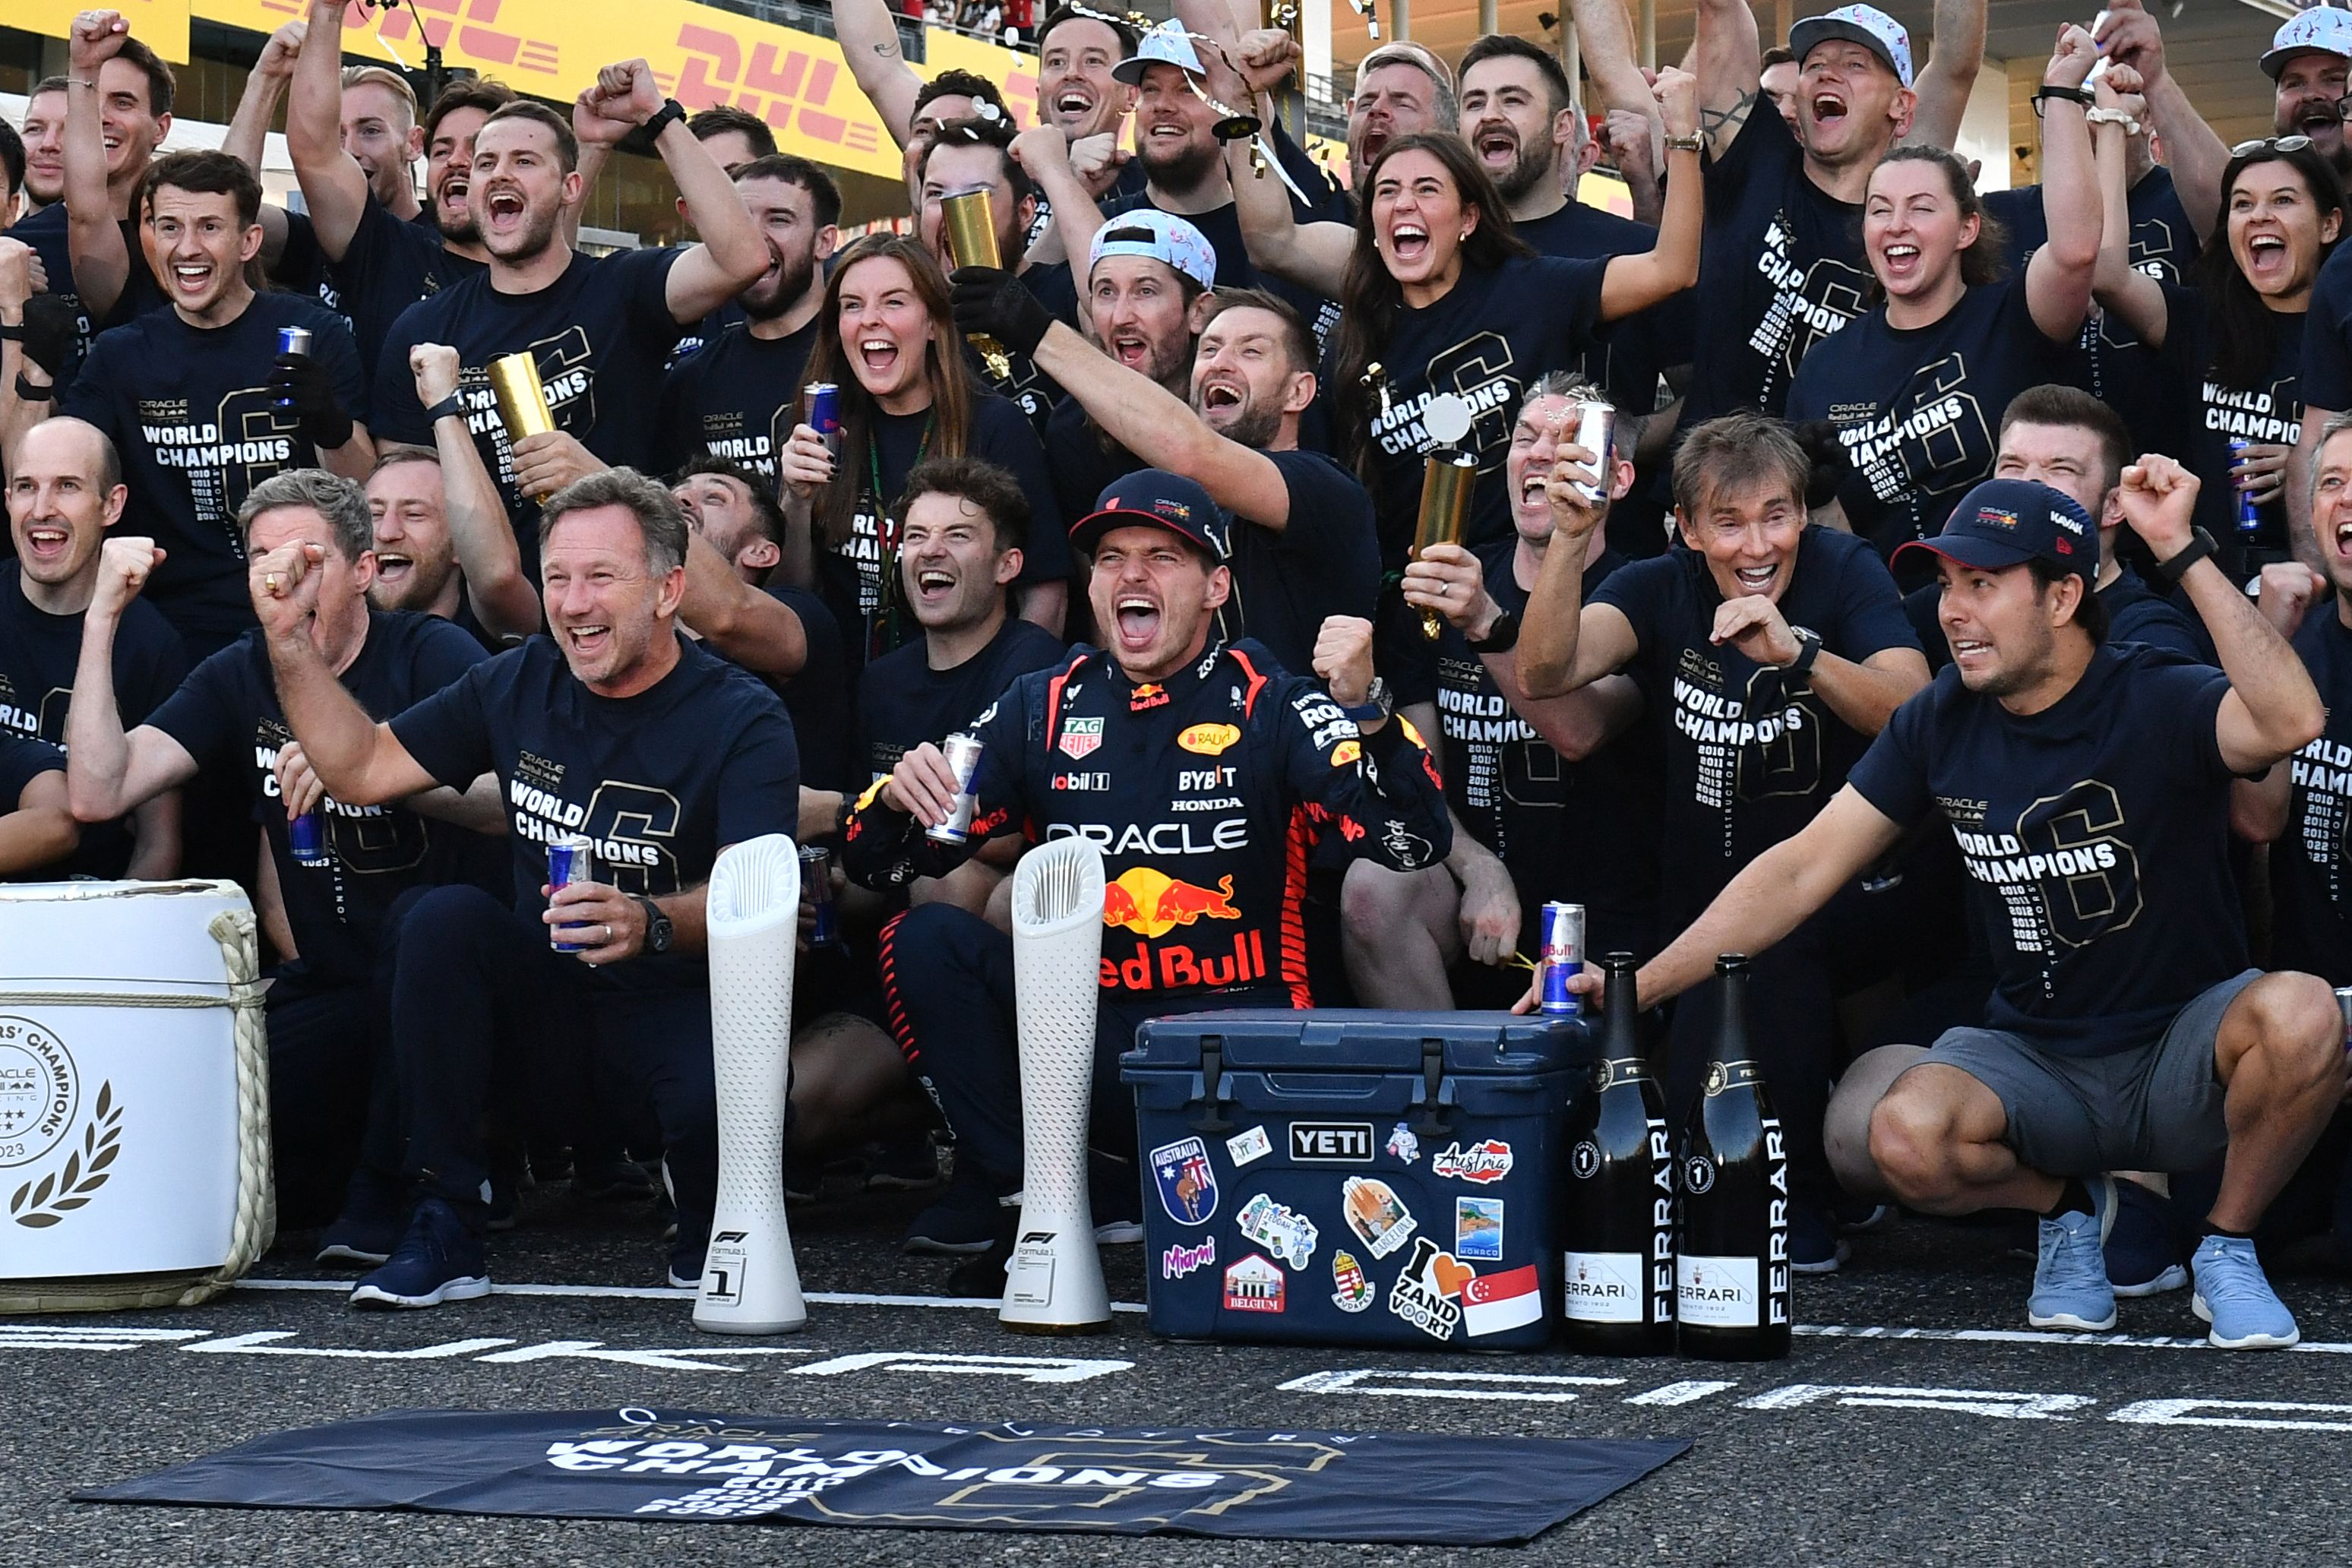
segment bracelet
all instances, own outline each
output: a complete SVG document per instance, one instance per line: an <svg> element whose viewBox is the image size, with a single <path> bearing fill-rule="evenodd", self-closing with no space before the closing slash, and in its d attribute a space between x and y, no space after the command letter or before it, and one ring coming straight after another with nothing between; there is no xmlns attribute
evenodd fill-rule
<svg viewBox="0 0 2352 1568"><path fill-rule="evenodd" d="M58 388L54 382L45 385L36 385L28 382L24 374L20 370L15 384L16 394L20 400L30 402L52 402L58 395Z"/></svg>
<svg viewBox="0 0 2352 1568"><path fill-rule="evenodd" d="M98 85L94 79L77 79L68 77L68 86L83 88L95 90Z"/></svg>
<svg viewBox="0 0 2352 1568"><path fill-rule="evenodd" d="M2137 136L2142 129L2140 122L2122 110L2102 107L2087 110L2084 118L2089 124L2114 124L2122 127L2126 136Z"/></svg>
<svg viewBox="0 0 2352 1568"><path fill-rule="evenodd" d="M463 417L467 412L465 402L460 395L454 393L424 410L428 423L436 423L442 418L452 416Z"/></svg>
<svg viewBox="0 0 2352 1568"><path fill-rule="evenodd" d="M1686 136L1668 136L1664 139L1664 145L1666 150L1696 153L1704 152L1705 141L1703 136L1696 132Z"/></svg>
<svg viewBox="0 0 2352 1568"><path fill-rule="evenodd" d="M25 327L22 322L15 323L0 322L0 342L24 341Z"/></svg>

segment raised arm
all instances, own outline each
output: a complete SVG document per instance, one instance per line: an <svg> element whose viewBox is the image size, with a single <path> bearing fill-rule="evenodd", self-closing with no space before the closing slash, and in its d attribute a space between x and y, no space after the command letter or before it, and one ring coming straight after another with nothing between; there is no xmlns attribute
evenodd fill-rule
<svg viewBox="0 0 2352 1568"><path fill-rule="evenodd" d="M886 0L833 0L832 12L835 33L856 84L874 107L879 119L898 147L904 148L910 140L915 100L924 81L904 58L895 19Z"/></svg>
<svg viewBox="0 0 2352 1568"><path fill-rule="evenodd" d="M1876 735L1903 702L1927 686L1931 676L1924 655L1915 648L1884 648L1861 661L1852 661L1824 649L1818 651L1807 677L1811 687L1838 718L1864 735ZM1731 646L1755 664L1784 668L1794 663L1803 648L1774 602L1760 595L1742 595L1719 605L1711 633L1715 644Z"/></svg>
<svg viewBox="0 0 2352 1568"><path fill-rule="evenodd" d="M441 468L446 521L474 614L485 630L499 638L528 637L540 629L541 611L537 587L522 574L519 544L498 490L473 438L462 406L433 419L434 444ZM444 344L420 343L411 347L410 364L421 406L430 411L456 395L460 373L458 351Z"/></svg>
<svg viewBox="0 0 2352 1568"><path fill-rule="evenodd" d="M781 679L795 676L807 662L806 635L799 616L788 605L743 580L732 566L698 535L689 535L685 590L677 616L728 659L766 676Z"/></svg>
<svg viewBox="0 0 2352 1568"><path fill-rule="evenodd" d="M121 614L165 553L143 537L110 537L102 546L98 584L85 616L67 729L68 804L77 819L89 823L111 821L195 777L197 762L174 738L144 724L126 735L122 728L112 674L114 645Z"/></svg>
<svg viewBox="0 0 2352 1568"><path fill-rule="evenodd" d="M2221 177L2229 160L2228 150L2168 73L2159 26L2137 0L2111 0L2096 37L2110 59L2132 66L2139 75L2156 132L2162 143L2164 163L2172 174L2177 195L2200 242L2209 238L2220 207Z"/></svg>
<svg viewBox="0 0 2352 1568"><path fill-rule="evenodd" d="M2263 566L2255 604L2263 618L2291 646L2305 616L2315 610L2323 615L2336 614L2328 579L2299 562L2284 562ZM2273 766L2256 779L2239 779L2232 782L2231 816L2232 832L2251 843L2273 843L2284 833L2291 815L2292 773L2288 767Z"/></svg>
<svg viewBox="0 0 2352 1568"><path fill-rule="evenodd" d="M406 752L387 725L373 721L332 672L311 642L308 623L315 611L318 580L312 570L324 556L319 545L299 542L255 557L249 563L249 585L270 658L280 706L320 784L336 800L352 805L382 805L436 788L440 784Z"/></svg>
<svg viewBox="0 0 2352 1568"><path fill-rule="evenodd" d="M1516 670L1522 688L1530 697L1551 698L1572 692L1622 668L1639 650L1639 638L1630 620L1615 605L1588 605L1583 603L1583 573L1588 546L1606 510L1587 501L1575 484L1592 481L1594 454L1572 442L1556 441L1556 460L1546 483L1556 523L1524 614L1517 647Z"/></svg>
<svg viewBox="0 0 2352 1568"><path fill-rule="evenodd" d="M2102 203L2085 109L2077 102L2053 99L2045 101L2042 129L2042 201L2049 237L2030 259L2027 275L2028 304L2037 326L2050 340L2073 344L2090 310L2094 277L2102 240ZM2079 89L2096 58L2096 47L2086 30L2066 26L2045 69L2044 85ZM2117 125L2102 124L2102 134L2119 132Z"/></svg>
<svg viewBox="0 0 2352 1568"><path fill-rule="evenodd" d="M1699 154L1692 150L1670 150L1664 211L1654 247L1647 252L1612 258L1606 264L1600 310L1602 320L1615 320L1657 304L1697 282L1704 215L1704 181ZM1672 68L1660 71L1654 92L1670 137L1686 137L1696 132L1698 122L1697 80L1691 74Z"/></svg>
<svg viewBox="0 0 2352 1568"><path fill-rule="evenodd" d="M2211 637L2231 690L2222 699L2215 722L2221 758L2234 773L2251 774L2285 759L2322 733L2326 713L2311 677L2291 647L2210 557L2190 566L2179 581ZM2124 470L2121 498L2126 521L2148 546L2159 566L2190 544L2199 480L2174 459L2151 453Z"/></svg>
<svg viewBox="0 0 2352 1568"><path fill-rule="evenodd" d="M1694 41L1688 61L1696 80L1701 129L1712 156L1721 158L1738 136L1759 100L1761 54L1757 20L1747 0L1696 0Z"/></svg>
<svg viewBox="0 0 2352 1568"><path fill-rule="evenodd" d="M319 45L299 57L291 81L286 124L287 145L320 250L330 261L341 261L363 216L370 188L366 174L341 145L341 44L347 7L341 0L311 0L310 27Z"/></svg>
<svg viewBox="0 0 2352 1568"><path fill-rule="evenodd" d="M1912 129L1904 140L1949 149L1956 143L1968 101L1986 55L1987 0L1934 0L1930 56L1915 80L1916 106Z"/></svg>
<svg viewBox="0 0 2352 1568"><path fill-rule="evenodd" d="M1580 60L1601 107L1611 111L1633 110L1654 121L1657 112L1656 102L1636 57L1633 26L1622 0L1570 0ZM1695 52L1692 64L1695 71L1698 62Z"/></svg>
<svg viewBox="0 0 2352 1568"><path fill-rule="evenodd" d="M2161 348L2168 333L2168 307L2162 286L2132 266L2128 184L2131 156L2126 127L2104 121L2094 128L2095 158L2099 191L2101 235L2094 279L2095 300L2102 309L2113 312L2149 346ZM2095 85L2101 106L2140 119L2147 111L2145 100L2137 90L2140 79L2134 68L2117 63ZM2045 216L2049 216L2053 199L2044 189Z"/></svg>
<svg viewBox="0 0 2352 1568"><path fill-rule="evenodd" d="M1070 145L1058 129L1047 124L1024 131L1013 142L1010 154L1032 178L1052 209L1052 234L1058 237L1065 258L1070 261L1083 294L1087 263L1095 236L1104 221L1096 199L1074 168ZM1038 246L1021 258L1021 269L1045 262Z"/></svg>
<svg viewBox="0 0 2352 1568"><path fill-rule="evenodd" d="M115 11L95 11L78 14L71 26L67 118L64 140L64 195L73 287L92 323L103 321L119 300L128 282L131 260L115 215L108 182L99 77L104 62L119 54L130 24Z"/></svg>
<svg viewBox="0 0 2352 1568"><path fill-rule="evenodd" d="M680 121L665 126L655 144L702 242L681 252L666 275L666 302L675 321L692 325L732 299L764 271L770 259L766 243L729 175ZM596 83L578 96L573 111L573 129L583 145L613 146L659 111L665 100L646 61L639 58L603 68Z"/></svg>

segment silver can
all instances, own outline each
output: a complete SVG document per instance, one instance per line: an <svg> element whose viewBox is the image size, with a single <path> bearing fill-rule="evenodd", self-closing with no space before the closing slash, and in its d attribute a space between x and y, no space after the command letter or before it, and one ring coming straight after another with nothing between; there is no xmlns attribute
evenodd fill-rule
<svg viewBox="0 0 2352 1568"><path fill-rule="evenodd" d="M927 829L927 837L941 843L961 845L967 842L977 802L972 788L984 744L973 735L959 732L948 736L940 748L956 779L958 790L954 804L947 818Z"/></svg>
<svg viewBox="0 0 2352 1568"><path fill-rule="evenodd" d="M2339 1005L2339 1011L2346 1025L2346 1044L2347 1051L2352 1051L2352 987L2336 987L2334 992Z"/></svg>
<svg viewBox="0 0 2352 1568"><path fill-rule="evenodd" d="M1613 436L1617 410L1606 402L1588 401L1575 405L1576 423L1574 444L1595 454L1594 466L1601 478L1598 484L1579 482L1575 487L1589 503L1602 505L1609 500L1609 476L1613 458Z"/></svg>

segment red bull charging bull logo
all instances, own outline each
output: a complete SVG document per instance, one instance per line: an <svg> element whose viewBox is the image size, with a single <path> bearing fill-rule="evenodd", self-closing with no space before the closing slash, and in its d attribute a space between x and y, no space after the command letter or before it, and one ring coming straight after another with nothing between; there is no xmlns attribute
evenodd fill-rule
<svg viewBox="0 0 2352 1568"><path fill-rule="evenodd" d="M1223 876L1214 890L1172 878L1150 867L1130 868L1107 886L1104 920L1106 927L1123 928L1147 939L1155 939L1180 926L1190 926L1201 919L1238 920L1241 914L1233 900L1234 880L1231 875Z"/></svg>

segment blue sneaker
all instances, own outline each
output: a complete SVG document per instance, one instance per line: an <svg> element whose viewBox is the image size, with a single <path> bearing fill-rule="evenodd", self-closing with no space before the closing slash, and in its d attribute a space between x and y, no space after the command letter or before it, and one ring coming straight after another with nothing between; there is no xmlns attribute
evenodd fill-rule
<svg viewBox="0 0 2352 1568"><path fill-rule="evenodd" d="M352 1307L364 1309L433 1307L447 1301L478 1299L490 1293L480 1241L442 1199L427 1196L421 1200L406 1231L387 1263L359 1280L349 1301Z"/></svg>
<svg viewBox="0 0 2352 1568"><path fill-rule="evenodd" d="M373 1268L385 1264L405 1232L409 1212L405 1194L363 1172L350 1186L341 1215L323 1231L314 1260L322 1265L355 1265Z"/></svg>
<svg viewBox="0 0 2352 1568"><path fill-rule="evenodd" d="M2118 1205L2112 1178L2100 1175L2085 1181L2094 1205L2094 1213L2073 1212L2039 1222L2039 1252L2033 1289L2028 1302L2029 1323L2034 1328L2097 1331L2112 1329L2116 1321L2116 1293L2109 1280L2103 1247Z"/></svg>
<svg viewBox="0 0 2352 1568"><path fill-rule="evenodd" d="M2126 1179L2115 1182L2117 1203L2115 1217L2103 1248L2107 1275L2117 1299L2140 1299L2182 1289L2188 1282L2188 1271L2181 1262L2179 1246L2163 1199L2137 1182Z"/></svg>
<svg viewBox="0 0 2352 1568"><path fill-rule="evenodd" d="M1830 1213L1806 1203L1793 1203L1790 1206L1789 1240L1791 1269L1798 1274L1822 1275L1837 1272L1852 1256L1851 1246L1840 1237Z"/></svg>
<svg viewBox="0 0 2352 1568"><path fill-rule="evenodd" d="M2209 1343L2223 1350L2282 1349L2296 1345L2301 1335L2294 1318L2272 1289L2263 1270L2252 1240L2209 1234L2203 1238L2190 1262L2196 1281L2190 1307L2198 1317L2210 1325Z"/></svg>

